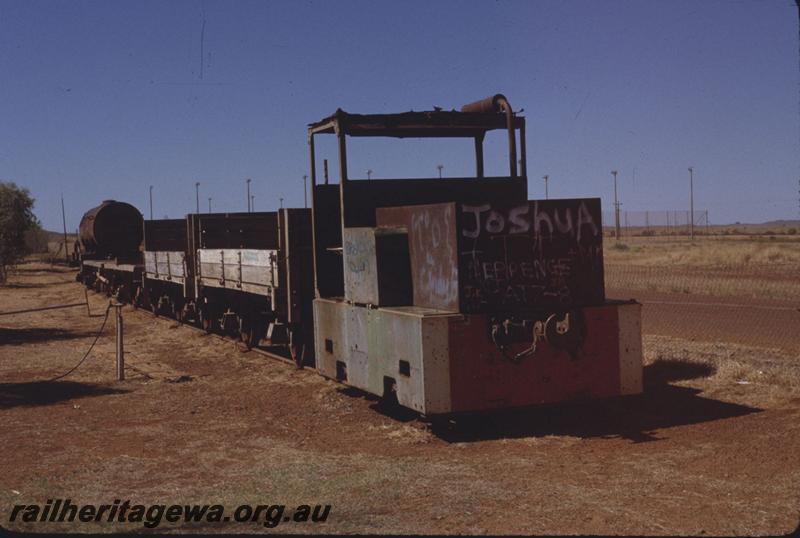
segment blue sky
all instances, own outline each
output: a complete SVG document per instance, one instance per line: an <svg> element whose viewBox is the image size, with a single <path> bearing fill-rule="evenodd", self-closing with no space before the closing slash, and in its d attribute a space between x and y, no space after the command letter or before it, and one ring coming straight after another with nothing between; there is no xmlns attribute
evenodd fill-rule
<svg viewBox="0 0 800 538"><path fill-rule="evenodd" d="M27 187L36 199L36 212L47 229L61 229L60 192L65 195L68 228L75 229L83 212L107 197L128 201L148 215L148 185L154 185L155 217L178 217L195 209L194 181L200 181L201 208L232 211L246 209L245 178L250 177L258 210L303 204L302 176L308 172L306 126L340 108L353 112L394 112L429 109L435 105L449 109L500 91L527 117L530 198L544 197L542 175L550 175L550 197L602 196L605 211L613 207L612 169L619 170L619 194L623 210L687 209L689 165L695 168L695 208L709 210L712 223L797 218L800 132L797 7L794 1L487 1L458 2L76 1L0 0L0 179ZM355 141L350 145L350 176L396 177L433 176L441 162L445 175L467 175L474 169L470 141ZM487 173L503 173L505 158L502 133L487 143ZM322 143L320 150L334 162L333 145Z"/></svg>

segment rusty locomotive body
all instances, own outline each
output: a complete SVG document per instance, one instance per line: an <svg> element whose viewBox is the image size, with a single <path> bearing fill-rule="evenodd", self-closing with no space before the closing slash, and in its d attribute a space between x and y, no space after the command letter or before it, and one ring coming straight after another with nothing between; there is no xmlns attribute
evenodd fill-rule
<svg viewBox="0 0 800 538"><path fill-rule="evenodd" d="M314 364L320 374L431 416L561 401L635 394L642 391L641 308L637 302L607 301L604 290L602 228L599 198L528 200L524 118L514 113L505 97L497 95L454 111L411 112L398 114L351 114L341 111L308 126L312 210L286 209L267 213L193 214L176 221L145 221L141 291L135 299L155 310L215 331L238 333L250 347L264 340L286 344L300 364ZM347 137L456 138L474 143L475 173L473 177L370 180L348 177ZM484 174L484 139L492 130L508 133L508 174L491 178ZM339 183L329 183L326 162L324 182L317 182L316 137L331 134L337 138Z"/></svg>
<svg viewBox="0 0 800 538"><path fill-rule="evenodd" d="M314 302L315 345L318 371L322 374L428 415L442 415L577 399L632 394L642 391L640 304L606 301L603 281L602 230L599 198L528 201L527 189L524 118L515 115L505 97L498 95L453 111L414 112L389 115L355 115L341 111L308 127L314 207L316 298ZM475 152L475 176L468 178L393 179L372 181L347 177L347 138L364 136L473 139ZM315 137L326 134L337 136L340 178L337 185L316 182ZM484 138L492 130L506 130L508 137L508 176L484 176Z"/></svg>

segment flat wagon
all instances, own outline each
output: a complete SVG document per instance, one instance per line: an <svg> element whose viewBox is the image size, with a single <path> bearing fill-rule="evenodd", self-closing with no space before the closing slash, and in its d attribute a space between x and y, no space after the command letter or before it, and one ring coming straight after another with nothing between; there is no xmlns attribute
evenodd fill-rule
<svg viewBox="0 0 800 538"><path fill-rule="evenodd" d="M187 248L187 227L186 218L175 219L145 220L143 229L144 283L141 289L142 293L135 300L136 306L148 306L154 313L170 315L181 322L187 320L186 298L193 295L193 270L192 257Z"/></svg>
<svg viewBox="0 0 800 538"><path fill-rule="evenodd" d="M313 319L311 303L313 298L313 266L311 216L309 209L283 208L276 212L200 214L187 215L187 249L192 267L192 284L186 296L186 307L195 313L204 330L238 334L249 347L265 340L272 345L285 346L299 365L313 364Z"/></svg>

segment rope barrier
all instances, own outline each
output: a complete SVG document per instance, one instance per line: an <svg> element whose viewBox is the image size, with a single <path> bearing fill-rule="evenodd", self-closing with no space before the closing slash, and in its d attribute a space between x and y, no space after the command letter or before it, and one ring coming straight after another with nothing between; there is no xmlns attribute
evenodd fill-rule
<svg viewBox="0 0 800 538"><path fill-rule="evenodd" d="M44 381L45 382L50 382L62 379L74 372L88 357L90 353L101 336L109 316L109 313L113 304L109 304L105 312L104 319L98 332L89 348L79 362L75 366L65 373Z"/></svg>
<svg viewBox="0 0 800 538"><path fill-rule="evenodd" d="M0 312L0 316L33 312L37 312L41 311L59 309L75 307L82 306L87 306L87 302L83 302L79 303L75 303L64 305L53 306L22 310L12 311Z"/></svg>

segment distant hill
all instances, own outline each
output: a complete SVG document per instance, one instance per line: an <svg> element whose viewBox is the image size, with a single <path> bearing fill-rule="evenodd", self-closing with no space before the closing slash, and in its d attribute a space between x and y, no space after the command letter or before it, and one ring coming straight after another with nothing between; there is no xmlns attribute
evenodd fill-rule
<svg viewBox="0 0 800 538"><path fill-rule="evenodd" d="M713 226L719 226L723 227L730 226L746 226L769 227L796 227L800 226L800 220L779 219L781 220L774 220L760 223L748 222L737 222L722 224L713 224Z"/></svg>
<svg viewBox="0 0 800 538"><path fill-rule="evenodd" d="M762 224L765 226L800 226L800 220L775 220L771 221L765 222Z"/></svg>
<svg viewBox="0 0 800 538"><path fill-rule="evenodd" d="M63 242L64 235L63 232L59 232L44 230L47 235L48 242ZM74 233L67 233L68 242L71 242L77 239L77 235Z"/></svg>

